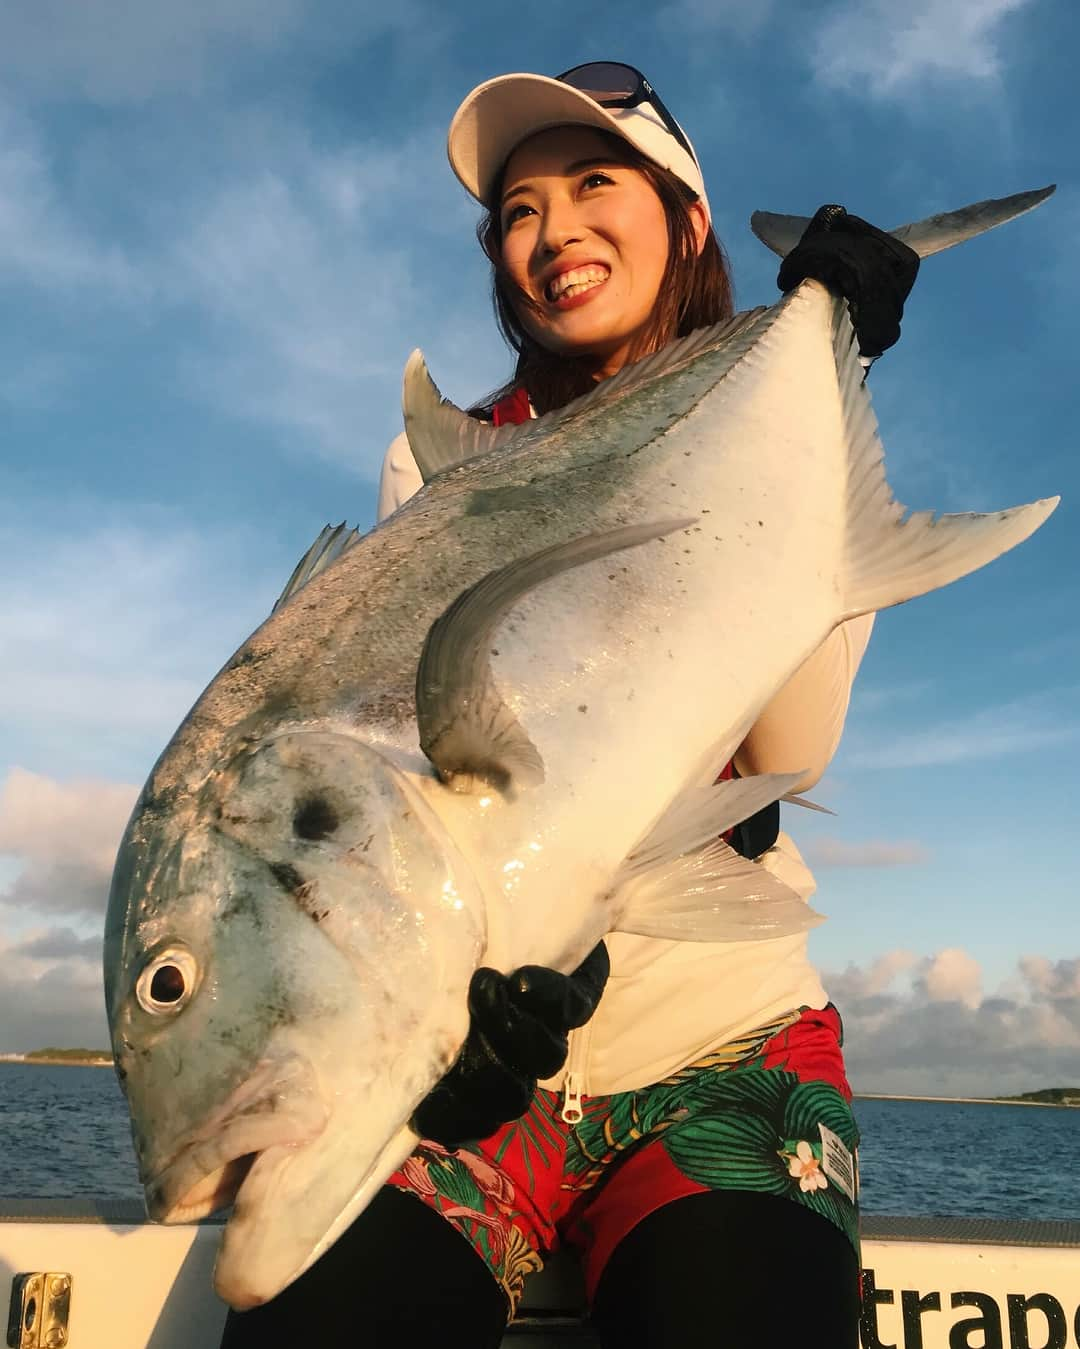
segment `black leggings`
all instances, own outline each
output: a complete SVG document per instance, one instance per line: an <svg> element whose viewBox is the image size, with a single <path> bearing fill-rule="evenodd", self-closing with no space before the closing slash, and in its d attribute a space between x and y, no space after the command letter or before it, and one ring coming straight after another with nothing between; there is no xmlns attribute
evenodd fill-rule
<svg viewBox="0 0 1080 1349"><path fill-rule="evenodd" d="M695 1345L710 1349L859 1349L859 1266L849 1241L832 1223L787 1198L746 1192L714 1191L676 1200L647 1217L619 1244L602 1274L591 1317L605 1349L630 1346L666 1349Z"/></svg>
<svg viewBox="0 0 1080 1349"><path fill-rule="evenodd" d="M858 1349L858 1267L851 1245L831 1223L790 1200L759 1194L717 1191L676 1200L640 1222L616 1249L601 1278L592 1315L593 1327L605 1349L681 1349L690 1344L727 1349ZM506 1299L479 1256L445 1220L415 1198L387 1186L345 1234L315 1265L268 1305L240 1314L230 1312L220 1349L305 1349L309 1345L339 1345L346 1349L499 1349L508 1316Z"/></svg>

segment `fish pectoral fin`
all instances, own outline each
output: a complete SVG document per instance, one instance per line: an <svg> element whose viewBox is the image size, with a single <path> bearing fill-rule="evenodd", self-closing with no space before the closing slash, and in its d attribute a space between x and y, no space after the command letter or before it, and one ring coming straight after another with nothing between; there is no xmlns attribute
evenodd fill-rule
<svg viewBox="0 0 1080 1349"><path fill-rule="evenodd" d="M406 434L413 456L425 484L436 474L492 449L513 438L518 429L514 426L500 428L471 416L443 397L432 380L422 354L417 350L410 355L404 370L402 403Z"/></svg>
<svg viewBox="0 0 1080 1349"><path fill-rule="evenodd" d="M285 587L274 604L271 613L275 613L282 607L300 590L359 540L361 536L355 528L348 529L344 521L337 526L326 525L296 566Z"/></svg>
<svg viewBox="0 0 1080 1349"><path fill-rule="evenodd" d="M570 569L671 534L694 523L691 518L633 525L560 543L496 569L460 595L433 624L425 641L417 671L416 706L421 747L444 782L460 791L481 791L491 787L508 794L519 788L537 785L545 779L541 756L499 693L492 674L490 654L494 632L510 609L530 590Z"/></svg>
<svg viewBox="0 0 1080 1349"><path fill-rule="evenodd" d="M665 939L713 941L758 940L804 932L824 920L800 895L761 864L739 855L717 836L783 796L804 774L765 774L727 781L681 794L641 843L628 856L617 874L611 897L614 915L612 930Z"/></svg>
<svg viewBox="0 0 1080 1349"><path fill-rule="evenodd" d="M999 199L987 199L950 212L942 213L892 229L890 233L911 248L921 257L929 256L965 241L1036 208L1055 191L1055 185L1024 192ZM776 254L783 257L793 250L810 224L811 218L755 210L750 221L753 233Z"/></svg>

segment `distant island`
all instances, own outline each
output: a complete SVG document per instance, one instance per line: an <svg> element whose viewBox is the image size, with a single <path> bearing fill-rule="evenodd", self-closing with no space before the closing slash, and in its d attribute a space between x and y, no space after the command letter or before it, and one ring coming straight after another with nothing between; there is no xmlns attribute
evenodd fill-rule
<svg viewBox="0 0 1080 1349"><path fill-rule="evenodd" d="M111 1050L96 1050L81 1048L67 1048L47 1047L24 1054L8 1054L0 1055L0 1062L12 1062L42 1065L109 1067L113 1065L113 1056Z"/></svg>
<svg viewBox="0 0 1080 1349"><path fill-rule="evenodd" d="M1000 1097L996 1099L1006 1102L1071 1106L1080 1106L1080 1087L1054 1087L1021 1094L1016 1096Z"/></svg>

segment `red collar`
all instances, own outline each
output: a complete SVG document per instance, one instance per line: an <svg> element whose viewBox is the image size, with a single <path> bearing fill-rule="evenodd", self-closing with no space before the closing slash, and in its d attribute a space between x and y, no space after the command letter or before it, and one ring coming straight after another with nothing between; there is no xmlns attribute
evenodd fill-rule
<svg viewBox="0 0 1080 1349"><path fill-rule="evenodd" d="M524 387L518 387L505 397L499 400L492 408L492 417L494 425L519 424L529 421L533 415L528 393Z"/></svg>

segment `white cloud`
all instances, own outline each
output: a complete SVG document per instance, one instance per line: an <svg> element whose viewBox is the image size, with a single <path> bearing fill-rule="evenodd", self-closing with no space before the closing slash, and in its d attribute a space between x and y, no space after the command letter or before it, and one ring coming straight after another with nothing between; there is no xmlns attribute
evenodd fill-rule
<svg viewBox="0 0 1080 1349"><path fill-rule="evenodd" d="M138 790L128 785L98 781L60 783L43 776L13 768L0 788L0 850L22 862L22 868L0 899L20 911L103 913L113 863L120 836Z"/></svg>
<svg viewBox="0 0 1080 1349"><path fill-rule="evenodd" d="M977 1009L982 1000L982 974L978 962L966 952L957 948L946 948L925 961L920 969L916 983L916 992L923 991L928 1002L958 1002L971 1009Z"/></svg>
<svg viewBox="0 0 1080 1349"><path fill-rule="evenodd" d="M1040 995L1049 999L1080 999L1080 958L1052 961L1042 956L1023 956L1019 963L1020 972L1025 981Z"/></svg>
<svg viewBox="0 0 1080 1349"><path fill-rule="evenodd" d="M929 860L930 853L923 845L913 841L867 841L857 843L826 837L814 840L806 849L808 859L814 868L828 868L895 867L921 864Z"/></svg>
<svg viewBox="0 0 1080 1349"><path fill-rule="evenodd" d="M1043 746L1056 748L1080 738L1080 722L1076 720L1074 690L1057 690L974 711L970 715L932 725L923 730L871 736L856 731L848 734L843 760L845 770L867 768L878 770L938 766L1015 755L1029 755Z"/></svg>
<svg viewBox="0 0 1080 1349"><path fill-rule="evenodd" d="M486 265L471 237L476 212L447 174L433 178L417 166L442 162L442 129L430 128L391 144L370 142L325 149L278 125L264 127L259 167L236 166L226 179L207 185L160 259L161 284L170 286L175 304L199 320L198 336L188 347L182 373L197 392L235 416L275 426L291 440L375 479L386 444L400 430L400 376L410 349L422 343L434 357L441 385L463 377L474 392L498 382L508 364L487 313Z"/></svg>
<svg viewBox="0 0 1080 1349"><path fill-rule="evenodd" d="M54 929L37 932L13 945L0 938L0 1052L24 1052L45 1047L105 1048L109 1042L100 959L100 941L92 938L81 943L73 934ZM65 945L73 948L68 955L63 953Z"/></svg>
<svg viewBox="0 0 1080 1349"><path fill-rule="evenodd" d="M19 358L0 375L0 401L26 407L46 405L77 371L86 379L94 373L85 330L124 307L123 321L168 334L169 384L179 384L197 404L211 403L238 419L271 426L287 443L325 454L373 480L385 447L400 428L399 381L409 351L420 342L442 360L443 378L464 379L473 393L499 382L509 364L487 314L486 265L471 237L476 211L442 168L442 127L401 134L396 140L320 145L279 117L247 112L226 129L205 166L172 184L168 214L161 217L156 185L147 194L139 174L104 165L112 213L136 222L123 249L106 233L94 203L63 177L40 127L0 106L0 278L30 293L38 312L61 305L65 315L45 356ZM89 300L95 308L83 323L70 321ZM417 166L439 164L437 180Z"/></svg>
<svg viewBox="0 0 1080 1349"><path fill-rule="evenodd" d="M770 22L775 8L775 0L754 0L753 4L742 0L676 0L672 4L662 7L656 15L657 28L663 33L685 33L687 28L714 33L720 31L745 39L754 36Z"/></svg>
<svg viewBox="0 0 1080 1349"><path fill-rule="evenodd" d="M919 959L909 951L888 952L866 967L853 966L824 976L825 985L844 1017L847 1073L856 1092L990 1096L1011 1094L1050 1086L1075 1084L1080 1053L1080 958L1054 962L1034 955L1021 959L1010 997L1001 990L984 992L982 969L970 953L952 947Z"/></svg>
<svg viewBox="0 0 1080 1349"><path fill-rule="evenodd" d="M39 961L64 960L73 959L90 961L97 967L101 962L102 940L99 935L80 936L69 927L48 929L23 939L9 951L12 958L28 958Z"/></svg>
<svg viewBox="0 0 1080 1349"><path fill-rule="evenodd" d="M68 530L57 506L49 523L49 547L42 547L42 522L0 512L0 552L6 559L5 585L0 593L0 647L6 655L0 670L0 740L10 747L33 738L39 750L51 744L60 747L69 764L84 741L97 740L114 758L133 747L160 747L228 652L234 650L271 607L277 576L259 574L250 558L267 555L266 541L238 526L227 537L207 539L178 524L170 513L143 509L137 521L103 512L99 504L71 502L70 508L79 530Z"/></svg>
<svg viewBox="0 0 1080 1349"><path fill-rule="evenodd" d="M848 1000L872 998L889 991L896 980L914 968L920 959L913 952L903 949L895 949L875 958L873 962L865 968L849 965L844 971L830 976L830 990L836 997Z"/></svg>
<svg viewBox="0 0 1080 1349"><path fill-rule="evenodd" d="M31 5L7 0L0 4L0 71L11 81L47 97L77 93L105 103L138 101L173 92L197 94L213 84L222 84L239 64L264 60L275 51L362 42L382 32L423 26L423 10L416 4L338 6L314 23L305 0L186 0L182 5L160 0L96 0L91 4L71 4L69 0L35 0Z"/></svg>
<svg viewBox="0 0 1080 1349"><path fill-rule="evenodd" d="M935 687L935 680L927 679L911 680L903 684L870 686L859 684L857 693L859 712L864 713L889 708L919 700L931 694Z"/></svg>
<svg viewBox="0 0 1080 1349"><path fill-rule="evenodd" d="M34 126L0 101L0 281L17 281L56 291L90 287L106 289L119 299L142 295L146 281L116 244L94 240L67 204L56 181L56 169ZM0 28L0 51L4 48Z"/></svg>
<svg viewBox="0 0 1080 1349"><path fill-rule="evenodd" d="M325 155L296 145L291 153L277 156L275 166L222 187L207 200L182 237L172 244L171 273L178 303L198 308L212 328L208 349L203 332L188 354L187 375L197 387L235 416L286 426L308 443L357 464L370 422L369 404L377 402L392 416L384 398L373 399L373 381L381 388L396 386L406 353L402 327L424 304L413 283L410 258L395 230L378 228L389 197L404 207L403 166L383 154Z"/></svg>
<svg viewBox="0 0 1080 1349"><path fill-rule="evenodd" d="M927 79L985 81L997 79L1002 67L1002 31L1005 18L1029 6L1033 0L916 0L900 5L891 0L844 0L827 12L812 47L812 65L817 78L828 86L853 89L875 97L902 96Z"/></svg>
<svg viewBox="0 0 1080 1349"><path fill-rule="evenodd" d="M68 385L80 362L68 355L62 356L54 351L15 351L0 367L0 403L19 409L47 411L53 406Z"/></svg>

